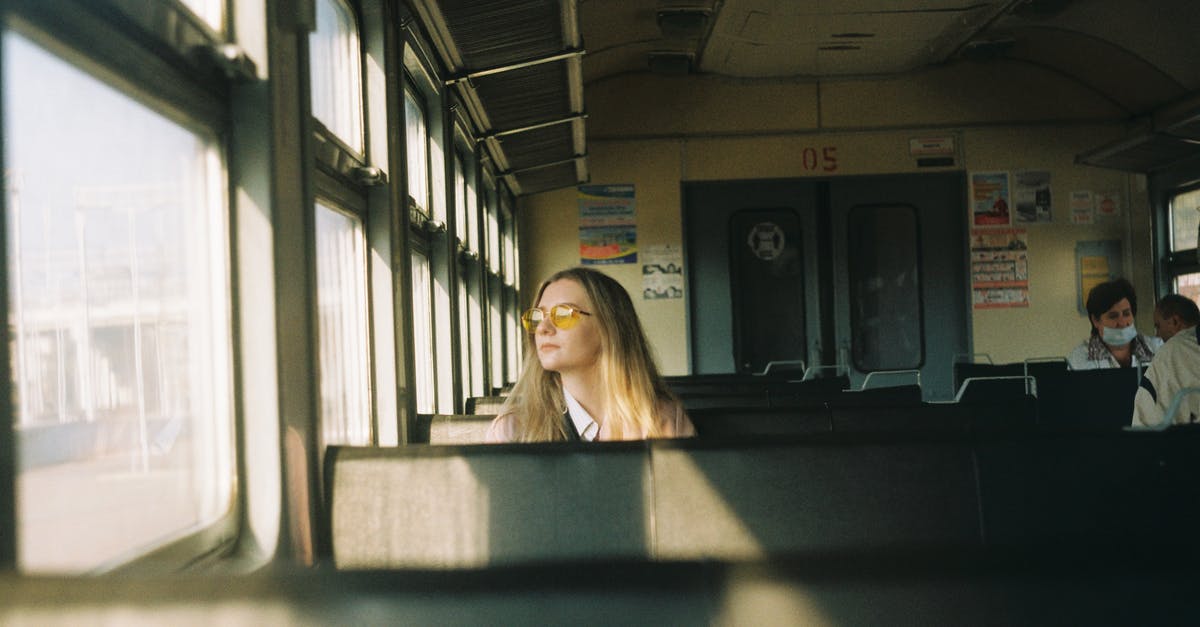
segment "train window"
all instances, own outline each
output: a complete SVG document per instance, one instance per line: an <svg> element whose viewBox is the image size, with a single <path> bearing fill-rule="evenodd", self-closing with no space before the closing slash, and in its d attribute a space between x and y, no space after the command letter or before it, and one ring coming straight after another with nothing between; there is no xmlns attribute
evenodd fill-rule
<svg viewBox="0 0 1200 627"><path fill-rule="evenodd" d="M469 318L468 332L471 350L467 353L470 366L470 382L469 391L472 396L484 396L484 362L486 355L483 327L484 316L483 303L483 288L481 284L478 263L468 269L467 284L467 311Z"/></svg>
<svg viewBox="0 0 1200 627"><path fill-rule="evenodd" d="M1200 187L1171 193L1168 204L1168 241L1171 247L1164 268L1172 286L1172 291L1186 296L1200 303L1200 264L1197 260L1198 231L1200 231Z"/></svg>
<svg viewBox="0 0 1200 627"><path fill-rule="evenodd" d="M412 300L417 368L417 406L420 413L453 413L455 404L454 371L450 366L455 349L449 323L433 325L432 320L452 320L451 295L454 287L445 228L447 222L446 155L441 138L444 133L441 96L421 57L420 43L410 39L404 49L405 80L404 84L407 164L411 230L409 240L412 256L413 289ZM422 334L428 332L429 344L423 344Z"/></svg>
<svg viewBox="0 0 1200 627"><path fill-rule="evenodd" d="M362 221L357 216L340 211L319 200L316 204L316 245L319 354L320 366L320 415L324 444L342 444L365 445L371 443L371 422L366 273L366 254Z"/></svg>
<svg viewBox="0 0 1200 627"><path fill-rule="evenodd" d="M455 225L455 234L460 245L465 246L467 241L466 199L467 193L466 174L464 170L464 161L460 151L455 151L453 156L454 164L454 195L456 216Z"/></svg>
<svg viewBox="0 0 1200 627"><path fill-rule="evenodd" d="M5 150L10 242L8 253L16 449L20 464L16 485L20 568L30 571L79 572L105 568L216 522L233 511L234 470L229 263L224 163L216 132L167 117L12 30L3 33Z"/></svg>
<svg viewBox="0 0 1200 627"><path fill-rule="evenodd" d="M495 275L500 275L502 263L497 202L495 184L489 177L484 186L484 206L486 234L486 249L487 265L490 272Z"/></svg>
<svg viewBox="0 0 1200 627"><path fill-rule="evenodd" d="M416 394L416 408L418 413L436 413L436 385L434 376L435 360L433 345L431 264L427 253L414 248L410 255L412 272L414 349L415 360L414 367Z"/></svg>
<svg viewBox="0 0 1200 627"><path fill-rule="evenodd" d="M855 367L862 372L919 368L924 363L923 314L921 300L921 271L919 255L919 227L916 210L909 206L871 206L852 208L848 217L852 352Z"/></svg>
<svg viewBox="0 0 1200 627"><path fill-rule="evenodd" d="M500 251L500 239L496 191L494 178L489 171L484 178L483 195L483 211L485 218L486 264L485 281L487 309L487 336L489 340L488 363L490 367L489 377L493 389L501 386L504 379L505 360L504 353L503 302L503 283L501 275L502 258Z"/></svg>
<svg viewBox="0 0 1200 627"><path fill-rule="evenodd" d="M415 89L407 85L404 91L406 132L406 161L408 192L411 201L424 218L433 219L429 197L429 181L428 128L424 103Z"/></svg>
<svg viewBox="0 0 1200 627"><path fill-rule="evenodd" d="M363 123L361 73L361 57L358 30L352 8L341 0L316 0L316 29L309 37L309 55L311 79L311 103L313 116L356 153L363 153Z"/></svg>
<svg viewBox="0 0 1200 627"><path fill-rule="evenodd" d="M1198 232L1200 228L1200 188L1174 195L1170 202L1170 216L1172 252L1197 248Z"/></svg>
<svg viewBox="0 0 1200 627"><path fill-rule="evenodd" d="M213 28L221 31L224 19L224 8L225 0L181 0L181 2Z"/></svg>
<svg viewBox="0 0 1200 627"><path fill-rule="evenodd" d="M482 309L479 296L479 282L477 276L477 263L463 263L458 266L459 275L458 284L458 307L460 359L460 379L463 397L483 395L483 363L484 353L481 323L482 317Z"/></svg>
<svg viewBox="0 0 1200 627"><path fill-rule="evenodd" d="M502 283L494 276L489 276L487 280L488 327L490 367L490 380L493 388L499 387L504 380L504 370L506 363L504 355L505 335L503 331L503 290Z"/></svg>
<svg viewBox="0 0 1200 627"><path fill-rule="evenodd" d="M504 259L502 266L504 290L504 327L508 345L506 353L507 371L505 382L510 383L515 382L520 366L524 344L524 333L519 322L519 313L523 305L520 301L519 287L519 253L516 236L516 221L508 203L508 196L501 191L500 201L501 246Z"/></svg>

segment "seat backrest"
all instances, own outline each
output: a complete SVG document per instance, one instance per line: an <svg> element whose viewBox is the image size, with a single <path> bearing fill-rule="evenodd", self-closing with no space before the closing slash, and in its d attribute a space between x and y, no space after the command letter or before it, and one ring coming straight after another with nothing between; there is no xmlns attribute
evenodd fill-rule
<svg viewBox="0 0 1200 627"><path fill-rule="evenodd" d="M801 406L818 402L823 402L842 393L849 388L850 383L848 375L839 375L799 381L790 381L774 383L768 387L769 404L773 407L788 407Z"/></svg>
<svg viewBox="0 0 1200 627"><path fill-rule="evenodd" d="M651 462L654 484L655 558L670 560L709 559L757 559L774 555L851 553L884 550L952 549L981 546L973 455L968 439L953 442L855 443L789 441L728 446L696 441L662 441L651 443Z"/></svg>
<svg viewBox="0 0 1200 627"><path fill-rule="evenodd" d="M418 414L415 431L412 438L413 443L425 443L438 445L483 443L488 429L495 416L491 415L435 414Z"/></svg>
<svg viewBox="0 0 1200 627"><path fill-rule="evenodd" d="M644 559L649 557L651 533L647 525L650 495L646 446L640 441L591 444L553 444L378 447L330 447L326 460L329 467L330 525L334 562L338 568L469 568L496 564L541 562L602 557L614 559Z"/></svg>
<svg viewBox="0 0 1200 627"><path fill-rule="evenodd" d="M485 396L483 397L469 397L465 403L465 413L470 414L487 414L494 415L499 414L502 406L506 399L506 396Z"/></svg>
<svg viewBox="0 0 1200 627"><path fill-rule="evenodd" d="M1025 375L1025 363L996 364L984 363L954 362L953 367L954 388L956 392L962 387L962 383L968 378L992 377L997 376L1010 376Z"/></svg>
<svg viewBox="0 0 1200 627"><path fill-rule="evenodd" d="M758 393L739 394L735 393L712 393L706 394L696 393L679 395L680 400L684 407L689 413L695 410L708 409L731 409L755 407L765 408L769 406L767 394L763 391Z"/></svg>
<svg viewBox="0 0 1200 627"><path fill-rule="evenodd" d="M829 411L822 402L801 407L785 408L751 407L721 407L689 409L687 414L696 428L698 437L708 440L728 440L746 438L803 435L830 432Z"/></svg>
<svg viewBox="0 0 1200 627"><path fill-rule="evenodd" d="M1039 424L1044 428L1052 430L1061 429L1094 431L1113 431L1131 424L1134 400L1139 384L1137 369L1132 368L1110 368L1103 369L1068 371L1059 376L1038 378L1038 404Z"/></svg>
<svg viewBox="0 0 1200 627"><path fill-rule="evenodd" d="M1113 431L1108 433L1034 434L980 439L977 446L985 543L1005 547L1044 547L1091 546L1103 550L1121 547L1195 554L1200 547L1200 534L1195 534L1195 521L1200 519L1200 483L1196 480L1200 462L1200 431L1181 430L1177 432L1132 433Z"/></svg>

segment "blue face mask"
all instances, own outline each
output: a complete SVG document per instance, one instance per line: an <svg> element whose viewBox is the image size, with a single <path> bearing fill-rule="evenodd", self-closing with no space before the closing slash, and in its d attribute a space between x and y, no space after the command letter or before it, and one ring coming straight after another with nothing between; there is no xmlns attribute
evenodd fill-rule
<svg viewBox="0 0 1200 627"><path fill-rule="evenodd" d="M1123 328L1116 328L1104 327L1102 330L1102 339L1107 345L1116 347L1125 345L1130 343L1138 334L1137 329L1131 325Z"/></svg>

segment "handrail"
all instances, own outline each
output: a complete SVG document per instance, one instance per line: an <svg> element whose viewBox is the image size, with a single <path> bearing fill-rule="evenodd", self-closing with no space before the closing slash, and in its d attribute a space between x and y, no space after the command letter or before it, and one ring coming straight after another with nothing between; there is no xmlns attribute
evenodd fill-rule
<svg viewBox="0 0 1200 627"><path fill-rule="evenodd" d="M1025 381L1026 389L1026 393L1031 395L1036 398L1037 397L1036 378L1028 375L1003 375L1001 376L968 377L964 380L956 394L954 402L959 402L970 384L975 381L996 380L1014 380L1019 379Z"/></svg>
<svg viewBox="0 0 1200 627"><path fill-rule="evenodd" d="M768 361L762 372L755 372L749 373L755 376L764 376L768 374L773 366L777 366L800 365L802 369L806 369L807 367L805 360L800 359L796 360L790 360Z"/></svg>
<svg viewBox="0 0 1200 627"><path fill-rule="evenodd" d="M1163 415L1163 420L1157 425L1135 426L1132 425L1123 428L1127 431L1163 431L1173 425L1175 417L1178 412L1184 397L1191 394L1200 394L1200 387L1187 387L1181 389L1175 394Z"/></svg>
<svg viewBox="0 0 1200 627"><path fill-rule="evenodd" d="M908 369L906 370L885 370L869 372L864 378L862 383L858 389L853 391L862 391L868 389L867 385L872 377L877 374L885 376L908 374L916 374L916 387L921 388L921 374L919 369Z"/></svg>
<svg viewBox="0 0 1200 627"><path fill-rule="evenodd" d="M805 369L804 374L801 381L806 381L812 379L811 375L816 372L824 370L835 369L835 376L839 374L844 370L848 373L849 369L846 365L839 363L840 364L826 365L822 365L812 366Z"/></svg>

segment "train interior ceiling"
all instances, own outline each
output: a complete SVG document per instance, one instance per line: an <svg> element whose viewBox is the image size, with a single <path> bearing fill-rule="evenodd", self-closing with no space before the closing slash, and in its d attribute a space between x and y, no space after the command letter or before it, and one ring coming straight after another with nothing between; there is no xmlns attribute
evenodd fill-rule
<svg viewBox="0 0 1200 627"><path fill-rule="evenodd" d="M1200 302L1200 12L1190 0L13 0L0 3L5 269L0 284L8 319L1 351L0 432L0 624L154 624L221 619L228 624L557 623L892 624L900 614L920 623L1118 624L1172 622L1200 612L1182 591L1194 589L1200 434L1194 425L1128 432L1137 371L1069 372L1064 357L1092 331L1083 303L1090 285L1125 276L1142 299L1135 326L1152 337L1155 299L1176 291ZM631 295L661 372L695 418L698 439L477 446L520 371L527 336L519 321L545 276L582 263L614 277ZM1020 384L964 398L963 372L994 365Z"/></svg>

